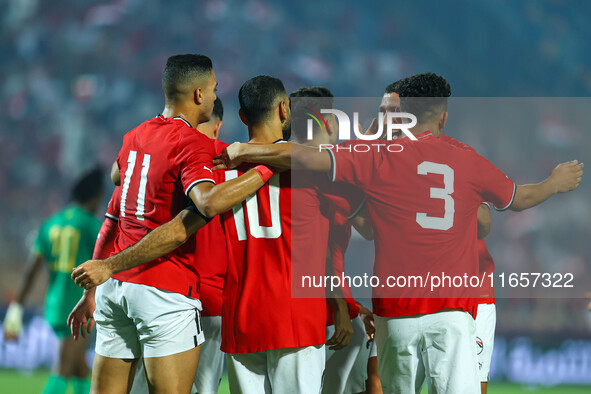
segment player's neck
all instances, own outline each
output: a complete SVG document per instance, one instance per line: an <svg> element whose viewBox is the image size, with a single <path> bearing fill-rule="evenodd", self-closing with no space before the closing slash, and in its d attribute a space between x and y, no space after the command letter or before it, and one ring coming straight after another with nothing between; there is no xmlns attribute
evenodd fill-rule
<svg viewBox="0 0 591 394"><path fill-rule="evenodd" d="M331 144L331 141L323 135L315 135L311 140L297 141L300 143L304 145L317 147L316 146Z"/></svg>
<svg viewBox="0 0 591 394"><path fill-rule="evenodd" d="M428 123L420 123L418 124L414 127L410 129L410 132L414 135L418 135L423 133L427 131L429 131L438 139L441 134L440 125L436 122L430 122Z"/></svg>
<svg viewBox="0 0 591 394"><path fill-rule="evenodd" d="M198 112L193 109L188 108L182 105L176 105L166 104L162 113L165 118L169 118L180 117L189 123L192 127L196 127L198 123L199 116Z"/></svg>
<svg viewBox="0 0 591 394"><path fill-rule="evenodd" d="M266 144L275 142L283 138L281 127L271 124L263 124L261 125L253 126L249 126L248 132L249 130L250 143L255 143Z"/></svg>

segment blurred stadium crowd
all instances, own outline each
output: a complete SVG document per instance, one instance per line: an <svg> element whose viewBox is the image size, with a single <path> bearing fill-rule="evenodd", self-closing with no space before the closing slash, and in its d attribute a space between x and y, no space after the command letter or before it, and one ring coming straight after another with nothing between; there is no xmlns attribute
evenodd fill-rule
<svg viewBox="0 0 591 394"><path fill-rule="evenodd" d="M414 72L435 71L450 80L454 97L558 96L579 97L591 94L591 53L584 38L591 36L591 26L587 23L591 3L557 1L487 2L425 1L425 7L373 1L312 2L210 1L142 2L138 0L103 2L92 0L15 0L0 2L0 94L2 101L0 108L0 294L6 297L19 281L34 231L44 219L66 203L68 186L75 176L99 162L107 168L116 156L124 133L146 118L157 115L161 108L160 72L167 57L173 53L203 52L213 59L219 82L219 94L227 108L220 138L228 142L246 139L246 130L237 117L237 90L243 81L263 72L281 78L289 91L304 85L327 85L337 96L380 96L388 83ZM489 245L499 269L511 272L572 272L577 276L589 275L591 246L587 239L591 229L591 186L583 183L581 190L526 213L495 215ZM489 113L490 123L467 124L450 118L450 134L474 147L519 182L538 179L549 172L551 164L574 158L584 161L591 151L591 139L581 125L588 125L588 113L577 111L574 119L560 119L540 113L537 123L510 129ZM502 299L516 294L498 290L499 330L586 332L583 300ZM585 98L574 107L584 108ZM568 222L568 228L555 225Z"/></svg>

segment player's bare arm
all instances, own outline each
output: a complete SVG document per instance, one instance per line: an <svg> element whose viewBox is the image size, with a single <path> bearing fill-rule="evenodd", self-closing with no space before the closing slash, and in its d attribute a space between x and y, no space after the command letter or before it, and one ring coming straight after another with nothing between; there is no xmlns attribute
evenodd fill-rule
<svg viewBox="0 0 591 394"><path fill-rule="evenodd" d="M490 209L488 205L483 202L479 207L477 213L477 224L478 222L477 238L480 240L484 239L490 232L491 224L491 216Z"/></svg>
<svg viewBox="0 0 591 394"><path fill-rule="evenodd" d="M120 170L118 165L117 162L114 162L111 168L111 171L110 176L112 181L115 186L120 186L120 181L121 179L120 174Z"/></svg>
<svg viewBox="0 0 591 394"><path fill-rule="evenodd" d="M95 293L96 287L89 290L85 290L81 298L71 312L68 317L67 323L75 340L81 336L86 339L86 333L91 334L93 330L95 323L93 315L96 308L95 297ZM97 238L93 255L93 259L104 259L110 256L113 250L114 241L117 234L117 221L106 217L102 225Z"/></svg>
<svg viewBox="0 0 591 394"><path fill-rule="evenodd" d="M330 350L339 350L347 346L350 342L354 332L349 313L349 308L344 296L341 288L337 287L333 289L326 287L326 294L327 300L333 309L333 318L335 330L333 336L327 340L326 344ZM326 275L335 275L332 259L332 252L330 248L327 248L326 271Z"/></svg>
<svg viewBox="0 0 591 394"><path fill-rule="evenodd" d="M356 216L350 219L351 223L356 230L360 233L364 239L369 240L373 240L374 238L373 230L372 226L367 210L367 205L364 200L362 207Z"/></svg>
<svg viewBox="0 0 591 394"><path fill-rule="evenodd" d="M89 290L85 290L83 295L74 308L68 317L67 323L71 330L72 335L75 340L81 337L86 338L86 333L91 334L95 325L95 321L93 315L96 308L95 295L96 287L94 287Z"/></svg>
<svg viewBox="0 0 591 394"><path fill-rule="evenodd" d="M373 340L375 336L375 321L373 313L370 310L360 303L357 303L359 310L359 314L364 324L366 333L368 340Z"/></svg>
<svg viewBox="0 0 591 394"><path fill-rule="evenodd" d="M515 197L510 209L514 211L521 211L536 206L555 194L568 192L576 189L579 185L582 179L583 173L584 163L579 163L576 160L568 162L562 163L555 168L547 179L537 184L520 185L516 187Z"/></svg>
<svg viewBox="0 0 591 394"><path fill-rule="evenodd" d="M133 246L105 260L91 260L75 268L72 274L72 279L81 287L88 289L102 284L114 274L156 259L174 250L184 243L193 234L207 223L204 217L190 210L183 210L177 217L154 230ZM265 168L257 170L252 170L235 179L215 185L209 182L204 182L196 185L190 192L190 196L199 211L207 217L213 217L228 210L262 187L272 174L270 170Z"/></svg>
<svg viewBox="0 0 591 394"><path fill-rule="evenodd" d="M353 327L350 318L348 305L341 293L339 297L338 294L333 294L328 296L328 301L333 309L333 317L335 329L334 335L325 343L332 350L340 350L347 346L350 342L353 335ZM340 292L340 288L334 290Z"/></svg>
<svg viewBox="0 0 591 394"><path fill-rule="evenodd" d="M227 147L221 155L217 156L214 160L215 169L232 169L245 162L266 164L273 167L281 169L303 169L328 172L332 169L332 165L329 153L325 150L296 143L291 142L280 144L257 144L235 143Z"/></svg>
<svg viewBox="0 0 591 394"><path fill-rule="evenodd" d="M200 228L207 224L204 218L191 210L185 209L178 214L175 218L152 231L134 245L104 260L90 260L80 265L73 270L72 277L76 284L88 290L103 283L116 273L156 259L176 249Z"/></svg>
<svg viewBox="0 0 591 394"><path fill-rule="evenodd" d="M247 172L237 178L215 185L210 182L203 182L198 184L190 190L189 196L192 200L199 211L206 217L211 218L228 210L254 193L264 185L273 174L268 168L261 166Z"/></svg>
<svg viewBox="0 0 591 394"><path fill-rule="evenodd" d="M44 263L44 259L40 254L33 254L29 263L27 271L25 275L25 279L20 288L16 300L9 305L3 324L4 335L5 339L16 340L20 334L22 328L23 304L25 301L39 272L42 268Z"/></svg>

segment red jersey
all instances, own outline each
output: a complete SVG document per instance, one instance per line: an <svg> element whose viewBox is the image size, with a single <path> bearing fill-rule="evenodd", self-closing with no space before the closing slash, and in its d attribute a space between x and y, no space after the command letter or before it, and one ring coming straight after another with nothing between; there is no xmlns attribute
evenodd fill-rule
<svg viewBox="0 0 591 394"><path fill-rule="evenodd" d="M484 304L495 303L494 292L494 286L491 286L490 274L494 275L494 262L488 250L484 240L478 240L478 253L480 273L485 275L485 279L480 296L477 300L478 304ZM458 147L475 151L472 147L442 133L439 138L444 141Z"/></svg>
<svg viewBox="0 0 591 394"><path fill-rule="evenodd" d="M393 317L432 313L448 308L460 309L471 312L474 308L474 289L447 288L449 295L430 293L429 287L389 287L385 285L390 276L419 276L427 282L432 275L479 276L477 241L477 210L482 201L490 201L498 207L509 208L515 194L515 184L487 160L472 150L457 147L435 137L428 131L417 136L417 141L406 138L386 142L379 151L374 145L368 152L363 141L350 141L329 150L333 161L333 179L351 183L361 188L366 196L369 215L374 231L376 254L374 272L384 287L375 287L373 293L374 312L380 316ZM390 153L385 145L398 144ZM355 148L358 143L364 147Z"/></svg>
<svg viewBox="0 0 591 394"><path fill-rule="evenodd" d="M495 267L494 262L487 248L487 246L484 240L479 240L478 243L479 268L481 274L484 273L485 280L481 290L482 291L481 296L478 300L478 304L495 304L494 288L491 281L491 275L494 275L494 269Z"/></svg>
<svg viewBox="0 0 591 394"><path fill-rule="evenodd" d="M221 316L222 312L223 292L224 279L227 267L227 256L225 236L221 223L220 216L216 216L205 226L196 232L195 264L200 277L200 299L203 307L202 316ZM229 145L219 140L213 140L215 155L221 154L223 149ZM223 171L216 171L215 178L217 180L223 178Z"/></svg>
<svg viewBox="0 0 591 394"><path fill-rule="evenodd" d="M364 202L364 195L359 189L349 184L341 182L335 182L319 189L323 192L322 196L328 201L330 212L330 226L328 244L331 252L334 275L341 277L345 270L345 254L350 240L352 228L349 219L354 217L362 207ZM347 282L344 282L341 287L343 295L348 305L350 318L353 319L359 315L359 307L357 303L353 298L351 290ZM327 325L333 325L333 310L331 305L327 302Z"/></svg>
<svg viewBox="0 0 591 394"><path fill-rule="evenodd" d="M299 347L324 344L326 340L325 333L326 310L323 288L318 298L292 298L292 235L319 239L319 246L324 242L324 252L312 253L316 268L324 275L328 231L328 219L318 214L319 202L314 186L303 188L292 188L291 173L287 171L273 176L257 193L221 216L225 233L228 255L228 267L224 285L224 296L222 316L222 341L221 350L227 353L248 353L290 347ZM310 233L299 231L292 234L292 198L303 208L293 217L295 226L310 224ZM228 180L236 178L247 170L250 166L242 166L236 170L225 171L223 179Z"/></svg>
<svg viewBox="0 0 591 394"><path fill-rule="evenodd" d="M150 231L174 218L188 203L187 197L192 187L201 182L215 182L211 170L214 153L213 141L193 128L182 118L166 118L159 116L141 124L125 135L117 160L121 176L121 196L119 226L119 235L117 239L116 252L123 250L139 241ZM113 275L116 280L142 284L186 295L190 297L196 297L199 290L199 278L194 262L195 240L192 236L186 243L172 252L158 259Z"/></svg>

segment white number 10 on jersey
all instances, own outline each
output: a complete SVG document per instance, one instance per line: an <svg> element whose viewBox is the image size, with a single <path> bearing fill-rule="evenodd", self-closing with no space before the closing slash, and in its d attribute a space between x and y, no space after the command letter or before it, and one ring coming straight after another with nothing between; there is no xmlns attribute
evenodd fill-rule
<svg viewBox="0 0 591 394"><path fill-rule="evenodd" d="M262 189L257 192L246 199L246 210L248 217L248 229L251 236L255 238L260 238L275 239L280 237L282 233L280 210L280 200L279 173L272 176L268 182L269 188L270 211L271 219L271 226L261 226L260 222L258 206L257 193L261 193ZM232 208L238 237L239 241L247 240L247 232L243 206L241 202ZM237 178L238 174L236 170L231 170L225 172L225 177L226 181Z"/></svg>

